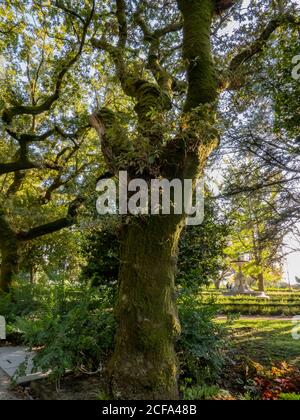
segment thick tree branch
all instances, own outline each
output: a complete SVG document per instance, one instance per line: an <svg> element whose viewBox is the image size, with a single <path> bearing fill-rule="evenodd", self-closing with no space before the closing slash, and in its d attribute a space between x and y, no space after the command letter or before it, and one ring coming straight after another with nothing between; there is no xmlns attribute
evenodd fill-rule
<svg viewBox="0 0 300 420"><path fill-rule="evenodd" d="M9 187L6 194L6 197L9 197L13 195L20 190L23 181L25 177L25 173L21 171L19 171L14 173L14 179L12 183Z"/></svg>
<svg viewBox="0 0 300 420"><path fill-rule="evenodd" d="M214 14L214 3L210 0L202 0L201 2L181 0L177 0L178 7L182 14L184 22L183 27L183 57L187 65L188 91L184 112L188 112L204 104L215 102L218 94L217 89L217 80L212 56L211 37L211 27Z"/></svg>
<svg viewBox="0 0 300 420"><path fill-rule="evenodd" d="M109 43L103 37L100 39L92 38L91 43L93 47L100 50L105 51L110 54L113 60L116 70L117 76L120 81L123 91L129 96L133 98L136 96L136 92L135 83L137 82L137 78L132 74L128 70L125 58L125 50L127 39L128 33L126 13L126 4L125 0L115 0L116 4L116 16L118 24L119 30L119 34L118 38L117 47Z"/></svg>
<svg viewBox="0 0 300 420"><path fill-rule="evenodd" d="M9 129L6 129L7 133L20 143L21 143L42 142L48 138L56 132L56 129L51 129L40 135L32 134L18 134Z"/></svg>
<svg viewBox="0 0 300 420"><path fill-rule="evenodd" d="M28 241L50 234L61 230L65 228L73 226L76 222L77 217L79 209L84 200L82 198L78 198L72 202L69 207L68 212L66 217L51 222L31 229L26 232L20 232L16 234L16 238L20 241Z"/></svg>
<svg viewBox="0 0 300 420"><path fill-rule="evenodd" d="M287 13L287 15L275 17L270 21L257 39L250 45L238 53L231 61L229 67L229 77L231 80L234 79L236 73L245 63L256 55L262 52L265 46L274 32L281 26L285 24L295 24L299 27L299 21L293 16Z"/></svg>
<svg viewBox="0 0 300 420"><path fill-rule="evenodd" d="M97 132L101 142L102 150L106 163L110 172L117 175L120 169L122 169L120 165L121 163L126 166L126 156L132 148L132 146L127 138L127 133L121 126L115 113L108 109L102 108L101 110L96 112L90 116L90 124Z"/></svg>
<svg viewBox="0 0 300 420"><path fill-rule="evenodd" d="M181 21L172 23L163 28L157 29L153 33L147 25L142 16L142 10L138 10L134 16L135 21L142 31L144 35L144 40L150 44L149 52L148 57L148 67L151 71L159 86L167 93L171 96L173 88L178 85L177 81L162 65L160 61L159 55L160 45L160 39L164 36L172 32L177 32L183 28L183 22Z"/></svg>
<svg viewBox="0 0 300 420"><path fill-rule="evenodd" d="M45 162L41 163L37 162L33 162L25 160L19 160L19 161L7 163L0 163L0 175L20 171L34 169L45 169L58 170L61 168L57 165L53 164L49 162Z"/></svg>
<svg viewBox="0 0 300 420"><path fill-rule="evenodd" d="M49 169L57 171L61 171L63 166L59 163L59 159L69 150L71 150L64 163L68 161L80 147L80 144L76 141L80 135L84 130L88 130L90 126L81 127L74 133L65 133L60 127L56 126L55 128L51 129L40 135L30 134L18 134L9 129L6 130L8 134L12 136L16 140L17 140L20 146L20 150L18 154L19 159L14 162L4 163L0 163L0 175L33 169ZM41 142L45 140L55 133L57 133L66 139L70 139L73 143L74 147L67 147L58 154L54 163L48 162L33 162L28 157L28 149L27 144L33 142Z"/></svg>
<svg viewBox="0 0 300 420"><path fill-rule="evenodd" d="M43 204L45 204L52 200L52 194L59 188L68 185L72 180L86 169L88 165L89 164L85 163L72 173L65 180L62 176L62 169L54 179L51 185L48 187L42 200ZM72 150L65 160L64 163L65 164L70 160L73 155L73 150ZM74 152L75 154L75 149Z"/></svg>
<svg viewBox="0 0 300 420"><path fill-rule="evenodd" d="M125 48L127 40L128 32L127 24L126 11L126 4L125 0L116 0L116 4L117 10L116 14L118 22L119 28L119 33L118 48L123 49Z"/></svg>

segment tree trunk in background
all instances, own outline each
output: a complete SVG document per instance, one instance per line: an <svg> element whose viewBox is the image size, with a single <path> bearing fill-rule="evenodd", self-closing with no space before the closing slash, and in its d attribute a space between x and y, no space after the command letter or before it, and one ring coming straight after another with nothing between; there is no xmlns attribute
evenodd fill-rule
<svg viewBox="0 0 300 420"><path fill-rule="evenodd" d="M8 293L10 290L13 278L13 277L18 271L18 264L19 260L18 255L18 244L16 239L12 238L9 240L4 241L1 245L1 259L0 282L0 292Z"/></svg>
<svg viewBox="0 0 300 420"><path fill-rule="evenodd" d="M118 328L115 351L108 367L110 390L114 398L123 399L178 399L177 383L178 371L177 357L174 348L175 337L181 332L176 308L175 283L174 285L177 257L177 247L183 224L177 216L153 216L145 221L137 220L125 228L121 252L120 282L119 293L116 309Z"/></svg>
<svg viewBox="0 0 300 420"><path fill-rule="evenodd" d="M9 225L5 217L5 214L2 208L0 206L0 246L1 258L0 281L0 292L9 292L12 284L13 276L18 270L19 257L18 256L18 241L16 235L14 231Z"/></svg>
<svg viewBox="0 0 300 420"><path fill-rule="evenodd" d="M31 263L30 268L30 282L33 286L36 282L36 269L33 263L32 265Z"/></svg>
<svg viewBox="0 0 300 420"><path fill-rule="evenodd" d="M258 284L259 290L260 292L264 292L265 290L264 280L264 276L263 273L260 273L258 276Z"/></svg>
<svg viewBox="0 0 300 420"><path fill-rule="evenodd" d="M220 290L222 279L222 278L219 279L214 282L214 283L216 290Z"/></svg>

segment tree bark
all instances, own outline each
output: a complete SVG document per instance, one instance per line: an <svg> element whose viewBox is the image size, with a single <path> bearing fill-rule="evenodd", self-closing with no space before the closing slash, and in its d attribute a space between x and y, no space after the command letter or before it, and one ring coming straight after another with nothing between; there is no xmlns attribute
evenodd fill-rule
<svg viewBox="0 0 300 420"><path fill-rule="evenodd" d="M174 216L153 216L143 221L138 219L125 228L121 251L121 258L119 294L116 309L116 316L118 323L118 328L115 351L108 367L110 390L113 397L119 399L178 399L177 383L178 369L177 359L174 347L174 340L180 332L180 324L178 318L176 306L175 286L174 282L177 258L177 246L183 225L182 220Z"/></svg>
<svg viewBox="0 0 300 420"><path fill-rule="evenodd" d="M260 292L264 292L265 290L264 277L263 273L260 273L258 276L258 282L259 290Z"/></svg>
<svg viewBox="0 0 300 420"><path fill-rule="evenodd" d="M121 250L121 261L119 279L119 293L116 308L116 315L118 326L115 351L107 369L111 396L117 399L178 399L178 389L177 385L178 367L173 341L180 330L175 301L175 279L178 241L184 224L185 216L164 215L141 218L132 218L125 229ZM122 47L126 41L125 2L117 2L120 32L119 49L100 41L95 43L97 47L106 49L112 56L124 93L134 98L136 102L135 110L138 118L138 131L143 141L148 140L150 149L156 150L161 147L159 162L159 175L156 168L153 175L150 166L145 173L145 179L161 176L170 180L175 178L196 180L202 173L209 155L218 144L218 133L215 127L216 119L216 106L219 93L215 67L212 57L211 36L211 26L215 8L215 2L211 0L176 0L183 17L183 57L186 64L188 88L182 116L182 122L177 137L163 145L163 130L158 130L149 115L156 111L158 122L160 114L169 112L172 104L171 99L161 83L155 84L129 76L122 52ZM132 166L132 159L125 165L127 153L126 138L118 126L118 119L111 116L106 108L92 116L90 122L97 131L101 140L103 154L109 170L118 176L118 171L127 168L131 178L142 177L140 169ZM137 162L140 157L140 149L137 147ZM120 138L124 140L120 149Z"/></svg>

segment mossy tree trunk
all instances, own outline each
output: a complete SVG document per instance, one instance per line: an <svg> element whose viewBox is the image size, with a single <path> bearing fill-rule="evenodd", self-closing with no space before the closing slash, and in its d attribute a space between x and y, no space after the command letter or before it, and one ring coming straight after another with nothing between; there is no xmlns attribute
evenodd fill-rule
<svg viewBox="0 0 300 420"><path fill-rule="evenodd" d="M17 240L13 237L4 239L2 238L0 249L1 251L1 258L0 281L0 292L8 293L10 290L13 278L13 277L18 271L18 265L19 261L18 252L18 244Z"/></svg>
<svg viewBox="0 0 300 420"><path fill-rule="evenodd" d="M177 314L175 298L175 276L177 256L177 246L183 223L178 217L158 216L142 221L137 220L125 228L122 242L119 293L116 309L116 314L118 325L115 353L109 365L110 383L112 395L116 398L125 399L178 399L177 379L178 373L177 359L174 348L174 341L180 332L180 326Z"/></svg>
<svg viewBox="0 0 300 420"><path fill-rule="evenodd" d="M118 301L116 307L116 316L118 324L114 354L108 366L109 385L112 396L119 399L171 399L178 398L178 388L177 383L178 369L173 340L180 330L176 308L174 283L175 279L178 241L185 219L185 215L177 216L173 215L165 216L160 215L143 218L133 217L126 226L122 243ZM154 34L150 37L142 23L141 28L150 44L149 66L156 80L156 84L138 80L129 71L124 58L127 33L126 12L126 3L121 0L116 2L119 27L119 41L117 49L100 40L93 40L93 46L111 53L124 92L135 100L138 123L138 131L144 143L149 140L148 154L152 147L154 152L161 148L159 161L152 174L151 166L146 169L144 175L133 166L131 159L126 168L131 177L144 178L148 182L151 177L190 179L196 180L202 173L209 155L217 144L218 135L215 128L216 105L218 97L218 85L211 50L211 28L215 7L215 0L177 0L178 5L183 17L183 58L187 65L187 94L185 104L181 117L182 123L177 135L167 145L163 145L163 130L159 129L160 117L165 112L169 112L172 106L170 88L172 80L160 65L157 50L159 43L159 35ZM119 161L124 162L126 158L126 135L119 136L118 118L105 108L91 116L90 123L97 131L102 143L102 151L109 169L117 176L119 170L125 170L115 164ZM136 160L140 160L141 148L138 146ZM153 112L157 113L157 125L152 119ZM125 139L120 146L120 138ZM137 16L136 21L141 22Z"/></svg>

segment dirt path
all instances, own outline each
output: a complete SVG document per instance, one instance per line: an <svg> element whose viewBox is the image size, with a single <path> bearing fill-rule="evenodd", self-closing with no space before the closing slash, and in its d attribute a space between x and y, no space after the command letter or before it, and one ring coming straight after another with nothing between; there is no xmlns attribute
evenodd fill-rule
<svg viewBox="0 0 300 420"><path fill-rule="evenodd" d="M287 317L277 316L254 316L256 315L250 316L245 315L239 317L238 320L242 320L247 321L247 320L252 321L277 321L292 322L294 317L294 316ZM227 316L218 316L217 319L226 320L227 318Z"/></svg>
<svg viewBox="0 0 300 420"><path fill-rule="evenodd" d="M18 400L18 398L10 391L10 387L11 381L9 377L0 369L0 400Z"/></svg>

